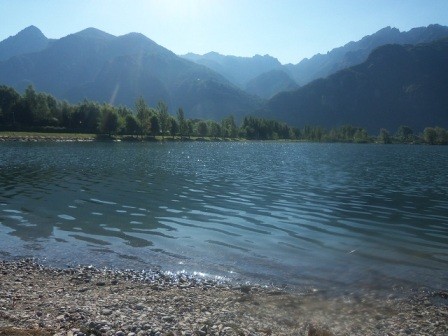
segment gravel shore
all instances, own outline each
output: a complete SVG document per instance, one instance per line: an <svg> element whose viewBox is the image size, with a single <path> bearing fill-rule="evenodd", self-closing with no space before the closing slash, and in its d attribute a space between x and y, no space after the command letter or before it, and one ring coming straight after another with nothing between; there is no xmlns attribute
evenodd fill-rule
<svg viewBox="0 0 448 336"><path fill-rule="evenodd" d="M61 269L43 267L32 260L0 261L0 335L88 335L124 336L165 335L306 335L310 336L345 335L448 335L448 291L417 290L405 295L397 291L387 295L375 293L346 293L338 295L326 295L318 290L307 293L293 293L273 288L222 283L181 274L168 276L160 272L143 272L97 269L93 267L84 267Z"/></svg>
<svg viewBox="0 0 448 336"><path fill-rule="evenodd" d="M14 134L4 135L0 134L0 142L6 142L4 141L13 142L86 142L90 142L95 140L95 136L85 135L75 135L68 133L63 135L51 134L41 134L35 133L37 134L29 135Z"/></svg>

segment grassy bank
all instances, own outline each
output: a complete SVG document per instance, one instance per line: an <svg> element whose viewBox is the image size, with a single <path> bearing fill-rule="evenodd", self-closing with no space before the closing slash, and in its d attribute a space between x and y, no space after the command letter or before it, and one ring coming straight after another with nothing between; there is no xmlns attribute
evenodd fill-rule
<svg viewBox="0 0 448 336"><path fill-rule="evenodd" d="M92 134L76 133L60 133L28 132L22 132L2 131L0 134L0 141L76 141L132 141L139 142L144 141L148 142L175 141L203 141L207 142L216 141L242 141L245 139L229 138L198 137L186 137L174 136L176 137L168 136L143 137L137 136L119 135L113 136Z"/></svg>
<svg viewBox="0 0 448 336"><path fill-rule="evenodd" d="M81 141L96 140L96 134L70 133L58 133L24 132L20 132L4 131L0 133L0 141L53 141L77 141L75 140Z"/></svg>

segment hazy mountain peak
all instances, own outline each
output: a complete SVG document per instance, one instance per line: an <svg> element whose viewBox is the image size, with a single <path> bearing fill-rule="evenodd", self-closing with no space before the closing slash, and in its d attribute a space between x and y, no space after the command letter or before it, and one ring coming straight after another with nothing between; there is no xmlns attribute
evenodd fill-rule
<svg viewBox="0 0 448 336"><path fill-rule="evenodd" d="M226 56L214 51L211 51L207 53L202 55L203 56L220 56L224 57Z"/></svg>
<svg viewBox="0 0 448 336"><path fill-rule="evenodd" d="M33 25L31 25L20 31L15 35L9 37L3 41L1 42L5 42L9 40L16 40L21 39L21 40L25 39L29 40L30 39L47 39L40 29Z"/></svg>
<svg viewBox="0 0 448 336"><path fill-rule="evenodd" d="M37 36L41 36L45 37L45 36L41 31L40 29L33 25L31 25L27 27L19 32L16 36L20 35Z"/></svg>
<svg viewBox="0 0 448 336"><path fill-rule="evenodd" d="M401 33L399 29L395 27L388 26L379 30L375 33L371 35L367 35L370 36L379 36L383 34L388 35L394 35L399 34Z"/></svg>
<svg viewBox="0 0 448 336"><path fill-rule="evenodd" d="M115 36L100 30L96 28L90 27L73 34L73 35L78 36L85 37L83 38L100 39L111 39L115 37Z"/></svg>
<svg viewBox="0 0 448 336"><path fill-rule="evenodd" d="M252 79L260 75L261 74L281 67L281 63L275 58L269 55L260 55L258 54L251 57L247 57L228 55L223 55L214 51L212 51L202 55L191 53L181 56L186 59L205 66L221 74L234 84L243 89L245 89L247 83Z"/></svg>
<svg viewBox="0 0 448 336"><path fill-rule="evenodd" d="M269 99L279 92L295 90L299 87L289 76L286 72L280 69L275 69L264 73L254 78L247 83L246 88L247 92L258 96L262 98Z"/></svg>
<svg viewBox="0 0 448 336"><path fill-rule="evenodd" d="M263 55L257 54L253 56L253 58L257 58L268 59L274 59L274 57L273 57L268 54Z"/></svg>
<svg viewBox="0 0 448 336"><path fill-rule="evenodd" d="M194 56L192 57L198 56L203 58L214 59L214 60L227 61L230 59L235 59L243 61L258 60L273 61L279 64L280 66L280 63L277 58L273 57L268 54L263 55L257 54L251 57L244 56L228 55L224 55L214 51L213 51L200 55L192 53L189 53L183 56Z"/></svg>
<svg viewBox="0 0 448 336"><path fill-rule="evenodd" d="M133 42L138 42L142 43L148 42L156 44L155 42L143 34L135 32L131 32L124 35L119 36L120 39L125 39L135 41Z"/></svg>
<svg viewBox="0 0 448 336"><path fill-rule="evenodd" d="M154 53L168 55L174 55L171 51L158 44L146 36L140 33L133 32L120 36L116 39L112 45L112 47L115 51L113 53L118 55L123 53L130 54L137 54Z"/></svg>
<svg viewBox="0 0 448 336"><path fill-rule="evenodd" d="M308 59L304 59L296 65L287 65L288 72L293 79L300 85L304 85L318 78L324 78L331 74L348 67L364 62L372 51L380 46L388 44L412 44L427 43L448 36L448 27L437 25L430 25L427 27L422 27L414 28L406 32L400 32L400 30L394 27L385 27L370 35L368 35L357 41L350 42L341 47L335 48L323 55L319 53Z"/></svg>
<svg viewBox="0 0 448 336"><path fill-rule="evenodd" d="M381 33L385 33L393 31L398 32L400 32L399 29L395 28L396 27L387 26L383 28L378 30L376 33L372 34L372 35Z"/></svg>
<svg viewBox="0 0 448 336"><path fill-rule="evenodd" d="M35 26L31 25L17 33L16 35L8 37L8 38L0 42L0 62L14 56L22 54L30 53L40 51L44 49L48 46L48 40L42 32Z"/></svg>

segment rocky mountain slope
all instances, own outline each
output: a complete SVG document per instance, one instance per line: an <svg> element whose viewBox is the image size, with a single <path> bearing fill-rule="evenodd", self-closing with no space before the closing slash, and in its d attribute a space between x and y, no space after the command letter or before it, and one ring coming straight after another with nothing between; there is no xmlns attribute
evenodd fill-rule
<svg viewBox="0 0 448 336"><path fill-rule="evenodd" d="M182 106L188 117L209 118L219 119L232 113L237 118L257 108L260 103L258 99L240 90L221 75L206 67L187 60L180 57L141 34L133 33L117 37L93 28L89 28L82 31L53 41L42 48L32 48L28 50L7 48L8 45L19 45L23 34L19 34L2 42L0 46L10 51L9 58L0 62L0 84L8 85L22 91L30 84L37 90L46 92L74 103L87 99L121 105L133 106L136 99L142 96L149 104L154 106L161 100L165 101L173 111ZM38 34L31 34L28 40L29 45L43 38ZM37 31L28 27L26 31Z"/></svg>
<svg viewBox="0 0 448 336"><path fill-rule="evenodd" d="M386 45L378 48L371 53L366 61L356 66L342 70L324 79L318 79L295 91L278 94L268 102L266 115L298 126L313 125L332 127L348 124L364 127L374 134L382 127L394 131L401 125L406 125L418 131L428 126L448 127L448 38L429 43L416 45Z"/></svg>

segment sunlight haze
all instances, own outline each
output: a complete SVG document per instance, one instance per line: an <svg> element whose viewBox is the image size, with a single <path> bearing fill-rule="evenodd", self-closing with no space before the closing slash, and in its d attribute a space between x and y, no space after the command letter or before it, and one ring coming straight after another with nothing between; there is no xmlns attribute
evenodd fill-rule
<svg viewBox="0 0 448 336"><path fill-rule="evenodd" d="M395 27L403 31L416 27L432 24L448 25L448 1L440 0L392 0L360 1L356 0L334 1L323 0L311 1L287 0L278 1L268 0L255 1L251 0L179 0L163 1L151 0L147 1L95 0L40 1L22 0L14 1L0 0L0 11L2 15L2 23L0 27L0 40L16 34L27 26L36 25L48 38L59 38L89 27L94 27L114 35L122 35L132 32L139 32L163 46L180 55L190 52L201 54L213 51L226 55L247 56L268 54L277 58L282 63L297 63L305 57L311 57L318 53L325 53L332 49L371 34L387 26Z"/></svg>

